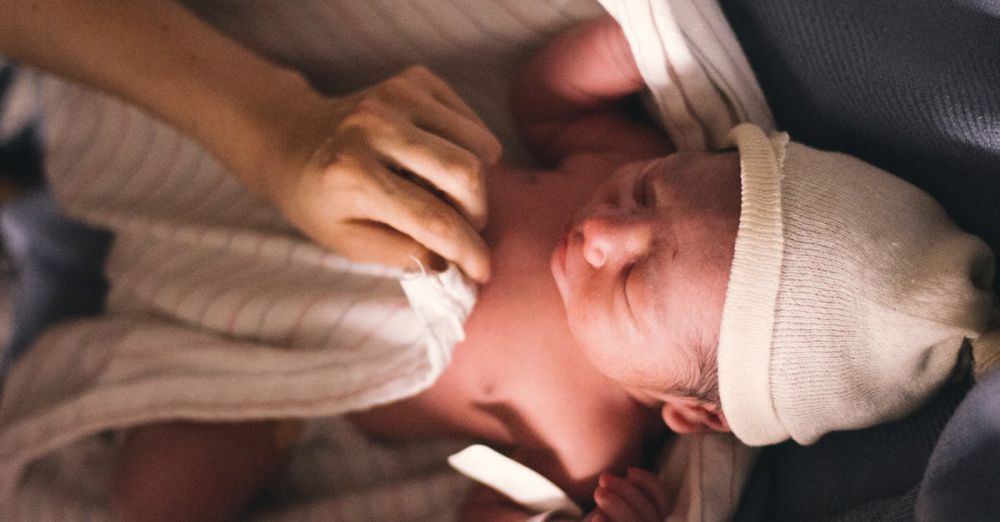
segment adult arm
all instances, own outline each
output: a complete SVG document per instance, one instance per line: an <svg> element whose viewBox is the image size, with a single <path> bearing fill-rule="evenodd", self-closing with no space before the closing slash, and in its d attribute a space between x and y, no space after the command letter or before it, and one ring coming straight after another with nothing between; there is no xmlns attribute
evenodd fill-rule
<svg viewBox="0 0 1000 522"><path fill-rule="evenodd" d="M640 113L634 96L646 88L633 57L625 35L610 14L594 19L560 36L525 64L519 72L512 97L515 120L526 147L540 159L555 164L576 152L619 152L632 155L661 155L672 150L668 137Z"/></svg>
<svg viewBox="0 0 1000 522"><path fill-rule="evenodd" d="M340 98L327 98L314 91L300 74L264 59L212 28L175 2L164 0L91 0L0 0L0 52L15 60L34 65L113 94L141 106L201 142L251 190L273 201L296 227L315 240L353 259L403 265L411 264L410 255L427 260L431 251L456 262L472 277L484 281L489 275L488 252L476 230L485 224L487 211L481 169L499 159L500 145L484 125L442 80L420 67L358 93Z"/></svg>

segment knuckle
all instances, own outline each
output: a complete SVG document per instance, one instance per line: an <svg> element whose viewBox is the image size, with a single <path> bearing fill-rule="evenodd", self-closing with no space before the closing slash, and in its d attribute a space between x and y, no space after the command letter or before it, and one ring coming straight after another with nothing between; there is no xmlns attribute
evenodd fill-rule
<svg viewBox="0 0 1000 522"><path fill-rule="evenodd" d="M438 238L447 239L452 238L455 232L455 228L451 218L447 212L436 207L436 205L428 208L424 214L424 227L428 234Z"/></svg>
<svg viewBox="0 0 1000 522"><path fill-rule="evenodd" d="M383 100L378 96L373 94L373 95L365 97L358 102L355 113L372 117L381 117L384 113L385 109Z"/></svg>
<svg viewBox="0 0 1000 522"><path fill-rule="evenodd" d="M426 225L427 229L427 233L439 238L445 238L451 236L451 224L447 218L439 211L432 211L427 217Z"/></svg>
<svg viewBox="0 0 1000 522"><path fill-rule="evenodd" d="M347 161L338 158L325 166L321 175L321 190L344 190L348 187L359 185L358 169L350 167Z"/></svg>
<svg viewBox="0 0 1000 522"><path fill-rule="evenodd" d="M495 136L490 135L486 161L487 161L491 164L495 164L501 159L503 152L503 147L499 140Z"/></svg>
<svg viewBox="0 0 1000 522"><path fill-rule="evenodd" d="M425 79L430 77L434 77L434 75L429 68L422 64L418 64L410 67L403 72L400 76L415 80Z"/></svg>
<svg viewBox="0 0 1000 522"><path fill-rule="evenodd" d="M360 99L355 106L354 110L347 118L353 119L355 123L362 125L378 122L384 119L386 110L384 102L377 95L369 95Z"/></svg>
<svg viewBox="0 0 1000 522"><path fill-rule="evenodd" d="M352 132L363 131L371 126L373 119L372 115L364 111L356 110L345 116L341 121L338 129L342 133L348 133Z"/></svg>
<svg viewBox="0 0 1000 522"><path fill-rule="evenodd" d="M409 92L410 88L408 79L405 75L399 75L384 81L380 90L380 94L391 100L396 98Z"/></svg>
<svg viewBox="0 0 1000 522"><path fill-rule="evenodd" d="M343 191L357 191L370 189L374 182L371 175L362 160L348 153L335 156L325 167L322 173L322 182L321 187L325 189Z"/></svg>
<svg viewBox="0 0 1000 522"><path fill-rule="evenodd" d="M365 98L358 102L353 111L344 118L341 123L341 135L348 136L354 133L354 138L369 142L378 137L391 133L395 130L395 126L392 122L391 115L382 102L374 98ZM358 146L357 141L349 141L354 146Z"/></svg>
<svg viewBox="0 0 1000 522"><path fill-rule="evenodd" d="M424 141L418 136L412 133L403 132L399 129L395 136L395 137L401 147L405 149L413 152L422 156L429 156L433 154L433 152Z"/></svg>
<svg viewBox="0 0 1000 522"><path fill-rule="evenodd" d="M480 163L473 154L463 151L442 159L444 166L470 194L477 194L481 192L483 187L483 178Z"/></svg>

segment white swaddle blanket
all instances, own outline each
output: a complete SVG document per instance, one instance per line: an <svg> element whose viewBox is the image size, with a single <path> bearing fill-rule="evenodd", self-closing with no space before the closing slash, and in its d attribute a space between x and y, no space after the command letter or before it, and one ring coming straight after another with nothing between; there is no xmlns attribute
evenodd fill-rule
<svg viewBox="0 0 1000 522"><path fill-rule="evenodd" d="M0 409L0 515L7 519L58 517L50 510L66 510L101 519L107 467L99 465L113 443L97 434L155 420L180 418L222 420L325 416L414 394L430 384L446 363L474 297L455 272L412 280L411 309L400 286L401 272L374 266L355 265L315 247L294 233L273 209L249 196L198 146L138 110L77 86L49 78L42 81L47 117L48 173L57 198L76 216L114 229L117 235L108 268L112 286L107 317L63 326L45 336L11 373ZM455 86L505 143L509 157L518 158L504 98L507 82L517 58L555 32L601 11L597 4L575 0L436 1L240 2L229 0L192 5L206 18L262 52L304 70L317 86L351 90L385 77L412 63L427 63ZM681 149L712 148L737 121L750 120L767 129L772 127L766 104L723 16L713 0L601 0L623 26L668 133ZM265 509L267 518L295 517L305 511L339 519L370 519L373 511L346 509L337 500L304 498L304 480L293 463L277 503ZM449 511L429 504L454 502L456 485L444 485L428 498L428 491L367 496L366 505L395 500L394 520L423 519ZM688 491L711 493L714 482L697 482L711 475L677 464ZM680 455L704 455L697 441ZM711 451L725 459L728 442ZM716 513L692 508L687 513Z"/></svg>

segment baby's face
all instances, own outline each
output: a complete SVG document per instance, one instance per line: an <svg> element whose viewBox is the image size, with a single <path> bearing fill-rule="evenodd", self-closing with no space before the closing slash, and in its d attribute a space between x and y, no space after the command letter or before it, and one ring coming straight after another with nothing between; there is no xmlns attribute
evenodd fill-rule
<svg viewBox="0 0 1000 522"><path fill-rule="evenodd" d="M672 387L688 386L701 369L714 364L714 350L709 353L695 347L716 345L740 212L740 187L738 153L675 153L665 158L627 165L619 169L591 198L551 257L551 269L566 309L569 326L591 362L606 375L639 393L661 395Z"/></svg>

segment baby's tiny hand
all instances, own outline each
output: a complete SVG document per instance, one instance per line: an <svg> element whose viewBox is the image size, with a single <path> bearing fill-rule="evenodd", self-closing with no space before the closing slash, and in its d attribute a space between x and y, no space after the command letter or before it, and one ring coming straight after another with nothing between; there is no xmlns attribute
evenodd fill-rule
<svg viewBox="0 0 1000 522"><path fill-rule="evenodd" d="M670 501L670 493L666 484L653 474L638 468L629 468L625 479L605 472L599 479L599 484L594 493L594 499L598 507L584 519L588 522L663 522L669 513Z"/></svg>

